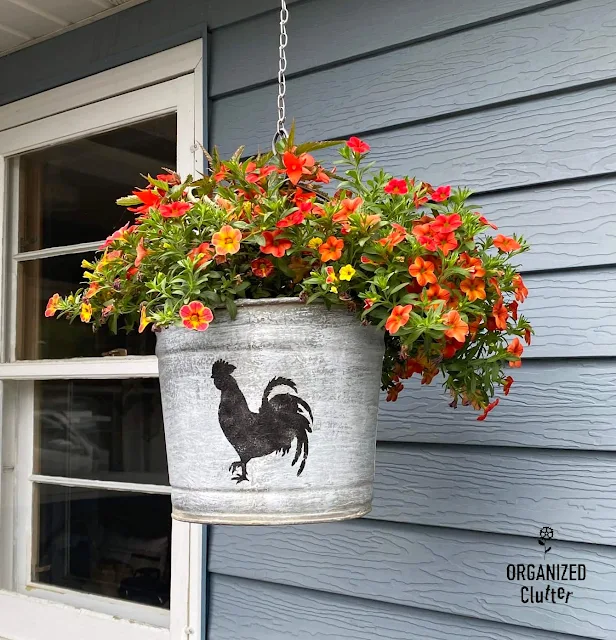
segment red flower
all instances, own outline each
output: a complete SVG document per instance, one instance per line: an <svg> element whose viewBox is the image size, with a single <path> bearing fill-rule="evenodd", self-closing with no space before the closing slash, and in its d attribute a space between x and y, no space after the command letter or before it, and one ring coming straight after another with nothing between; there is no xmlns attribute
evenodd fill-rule
<svg viewBox="0 0 616 640"><path fill-rule="evenodd" d="M319 167L314 178L314 181L320 183L327 184L330 182L330 178L328 174L322 169L324 168Z"/></svg>
<svg viewBox="0 0 616 640"><path fill-rule="evenodd" d="M198 256L203 255L198 261L195 266L199 267L210 261L213 257L215 252L210 243L205 242L189 251L188 257L193 260L197 260Z"/></svg>
<svg viewBox="0 0 616 640"><path fill-rule="evenodd" d="M344 241L333 236L329 236L324 243L319 246L319 251L321 255L321 262L336 261L341 257L344 246Z"/></svg>
<svg viewBox="0 0 616 640"><path fill-rule="evenodd" d="M524 337L526 344L530 346L531 344L531 330L527 328L526 330L525 328L525 335Z"/></svg>
<svg viewBox="0 0 616 640"><path fill-rule="evenodd" d="M273 271L274 267L273 263L269 259L263 258L256 258L251 263L251 267L252 273L256 276L261 278L265 278L269 276Z"/></svg>
<svg viewBox="0 0 616 640"><path fill-rule="evenodd" d="M434 202L441 202L446 200L450 197L451 191L451 186L440 186L431 194L430 199Z"/></svg>
<svg viewBox="0 0 616 640"><path fill-rule="evenodd" d="M384 191L389 194L396 195L403 195L408 193L408 185L405 179L400 179L392 178L384 188Z"/></svg>
<svg viewBox="0 0 616 640"><path fill-rule="evenodd" d="M129 280L133 278L138 272L139 271L137 267L133 266L132 266L127 270L126 275L127 280Z"/></svg>
<svg viewBox="0 0 616 640"><path fill-rule="evenodd" d="M223 163L222 163L219 168L217 172L213 174L213 179L214 179L216 183L218 183L226 179L226 178L228 174L228 170L225 164Z"/></svg>
<svg viewBox="0 0 616 640"><path fill-rule="evenodd" d="M503 390L505 395L507 396L514 381L514 380L511 376L507 376L505 380L505 384L503 386Z"/></svg>
<svg viewBox="0 0 616 640"><path fill-rule="evenodd" d="M193 207L190 203L179 201L174 201L172 203L160 206L160 211L161 215L165 218L182 217L189 210Z"/></svg>
<svg viewBox="0 0 616 640"><path fill-rule="evenodd" d="M434 221L430 223L430 226L435 233L447 235L459 228L462 224L462 219L458 213L452 213L454 214L446 215L442 214L438 215Z"/></svg>
<svg viewBox="0 0 616 640"><path fill-rule="evenodd" d="M385 324L385 329L392 335L398 332L399 329L408 323L413 306L414 305L398 305L394 307Z"/></svg>
<svg viewBox="0 0 616 640"><path fill-rule="evenodd" d="M347 145L350 149L356 153L362 154L367 152L370 150L370 146L366 143L357 137L353 136L347 141Z"/></svg>
<svg viewBox="0 0 616 640"><path fill-rule="evenodd" d="M288 177L293 185L297 185L297 184L304 174L310 173L310 168L314 166L314 159L308 154L304 154L297 156L288 151L283 154L283 163Z"/></svg>
<svg viewBox="0 0 616 640"><path fill-rule="evenodd" d="M484 421L489 413L499 404L500 400L499 397L485 407L484 412L481 416L477 417L477 421Z"/></svg>
<svg viewBox="0 0 616 640"><path fill-rule="evenodd" d="M269 175L277 170L276 166L271 165L265 166L257 169L255 163L251 162L246 169L246 180L250 183L255 183L265 178Z"/></svg>
<svg viewBox="0 0 616 640"><path fill-rule="evenodd" d="M265 230L262 235L266 242L265 246L261 246L261 252L272 255L280 259L285 253L287 249L291 248L292 242L285 238L278 238L279 235L283 233L281 230L277 230L270 232Z"/></svg>
<svg viewBox="0 0 616 640"><path fill-rule="evenodd" d="M521 248L521 245L515 239L511 237L507 237L501 234L499 234L494 238L493 243L500 251L505 252L511 252Z"/></svg>
<svg viewBox="0 0 616 640"><path fill-rule="evenodd" d="M520 358L522 354L524 349L518 337L515 337L512 341L507 348L507 352L511 353L511 354ZM517 368L521 367L521 359L509 362L509 366L512 367Z"/></svg>
<svg viewBox="0 0 616 640"><path fill-rule="evenodd" d="M438 236L437 245L438 249L442 251L446 257L450 251L458 247L458 242L456 238L454 232L447 234Z"/></svg>
<svg viewBox="0 0 616 640"><path fill-rule="evenodd" d="M284 228L300 224L304 221L305 217L303 212L300 209L286 216L276 223L276 227L280 228Z"/></svg>
<svg viewBox="0 0 616 640"><path fill-rule="evenodd" d="M435 265L432 261L417 257L414 262L410 265L408 270L410 275L415 278L419 285L423 287L428 284L433 284L437 282L436 276L434 273Z"/></svg>
<svg viewBox="0 0 616 640"><path fill-rule="evenodd" d="M518 302L514 300L515 301L513 301L507 305L507 307L514 321L518 321Z"/></svg>
<svg viewBox="0 0 616 640"><path fill-rule="evenodd" d="M438 247L437 243L437 239L433 233L429 224L422 224L413 226L412 232L421 245L428 251L436 251Z"/></svg>
<svg viewBox="0 0 616 640"><path fill-rule="evenodd" d="M214 317L212 312L209 308L204 306L200 301L194 301L181 307L180 312L180 316L183 321L183 325L188 328L198 331L205 331Z"/></svg>
<svg viewBox="0 0 616 640"><path fill-rule="evenodd" d="M168 183L170 185L177 185L181 184L180 178L177 174L173 173L167 173L165 174L158 174L156 177L157 180Z"/></svg>
<svg viewBox="0 0 616 640"><path fill-rule="evenodd" d="M133 190L133 195L137 196L143 204L137 207L129 207L127 211L144 214L147 214L151 208L157 208L161 199L161 195L156 191L148 189L141 190Z"/></svg>
<svg viewBox="0 0 616 640"><path fill-rule="evenodd" d="M479 215L479 222L487 226L490 226L492 229L497 230L498 228L497 226L489 221L482 215L476 214Z"/></svg>

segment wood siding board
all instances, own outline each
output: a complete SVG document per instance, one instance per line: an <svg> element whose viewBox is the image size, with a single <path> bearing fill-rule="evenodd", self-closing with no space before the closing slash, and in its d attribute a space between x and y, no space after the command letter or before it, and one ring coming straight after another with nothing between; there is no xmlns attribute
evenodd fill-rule
<svg viewBox="0 0 616 640"><path fill-rule="evenodd" d="M484 422L476 421L477 413L470 407L459 406L456 410L448 408L449 397L437 377L431 385L421 385L417 376L404 382L405 388L397 402L386 402L383 393L379 415L378 437L380 441L498 446L507 447L535 447L616 451L616 361L608 359L596 361L558 360L554 361L530 360L512 374L515 380L511 393Z"/></svg>
<svg viewBox="0 0 616 640"><path fill-rule="evenodd" d="M363 135L372 146L371 159L391 173L415 175L434 184L468 185L478 191L489 191L599 175L616 171L616 155L612 141L616 135L616 86L610 85L495 108L488 110L376 133ZM241 142L246 143L246 155L270 146L275 119L275 108L260 120L247 94L243 102L243 114L223 125L222 121L231 115L221 113L220 108L224 101L214 102L213 136L223 156L231 154ZM297 139L343 138L349 134L366 131L366 113L350 102L345 102L347 125L343 130L332 130L326 117L311 129L298 119ZM312 102L312 109L323 114L324 104ZM241 121L252 123L245 128ZM331 160L335 158L335 152L330 151Z"/></svg>
<svg viewBox="0 0 616 640"><path fill-rule="evenodd" d="M419 445L380 445L377 451L374 503L369 518L390 521L534 537L547 522L556 532L559 540L616 546L616 467L614 454L602 452L593 453L489 448L485 447L447 447Z"/></svg>
<svg viewBox="0 0 616 640"><path fill-rule="evenodd" d="M554 1L543 2L535 0L502 0L497 3L487 0L435 0L429 3L404 0L383 0L376 2L369 0L315 0L291 8L289 21L288 74L296 74L351 58L373 54L376 48L381 50L425 39L433 39L444 34L488 21L510 17L522 11L537 10L553 5ZM212 95L216 96L274 80L277 74L277 62L274 56L266 56L265 52L271 51L271 43L278 40L278 23L268 14L212 32L214 57L211 71ZM353 16L353 27L349 28L349 16ZM315 46L315 37L319 38L319 46Z"/></svg>
<svg viewBox="0 0 616 640"><path fill-rule="evenodd" d="M361 131L366 132L492 105L499 102L524 99L547 92L569 90L581 84L614 79L616 51L612 45L616 5L610 0L579 0L531 14L411 46L292 79L287 84L287 113L296 119L299 139L345 136ZM270 138L277 86L271 85L218 100L214 104L216 140L237 147L239 140L250 149L263 142L266 133Z"/></svg>
<svg viewBox="0 0 616 640"><path fill-rule="evenodd" d="M616 243L616 178L610 177L561 184L488 194L470 199L481 205L486 216L499 226L498 233L510 234L522 232L531 246L531 251L520 256L517 261L525 273L540 270L595 266L614 263Z"/></svg>
<svg viewBox="0 0 616 640"><path fill-rule="evenodd" d="M212 527L210 568L212 572L364 598L516 625L607 640L614 637L616 631L614 574L616 570L616 548L555 541L550 554L551 563L585 563L588 577L582 582L556 584L573 590L574 594L567 605L533 605L520 603L520 583L507 581L506 568L509 563L541 563L543 554L535 539L361 520L335 524L292 527Z"/></svg>
<svg viewBox="0 0 616 640"><path fill-rule="evenodd" d="M211 580L211 598L209 640L228 640L235 637L244 640L362 640L508 640L575 640L579 637L529 629L402 606L304 589L214 574Z"/></svg>
<svg viewBox="0 0 616 640"><path fill-rule="evenodd" d="M523 314L531 320L536 334L533 338L532 346L526 349L524 355L530 358L544 357L561 358L590 357L615 357L616 351L616 268L556 272L552 274L532 274L525 278L530 293L522 308Z"/></svg>
<svg viewBox="0 0 616 640"><path fill-rule="evenodd" d="M213 29L222 27L242 21L247 21L248 24L256 23L260 14L265 14L264 19L267 22L271 20L278 24L275 15L279 10L280 6L280 0L227 0L223 1L219 0L207 0L201 3L205 5L207 14L209 27ZM288 6L290 6L300 1L300 0L286 0ZM310 0L301 0L304 4ZM277 31L274 40L277 41ZM242 47L246 43L242 42ZM253 18L249 21L246 19Z"/></svg>

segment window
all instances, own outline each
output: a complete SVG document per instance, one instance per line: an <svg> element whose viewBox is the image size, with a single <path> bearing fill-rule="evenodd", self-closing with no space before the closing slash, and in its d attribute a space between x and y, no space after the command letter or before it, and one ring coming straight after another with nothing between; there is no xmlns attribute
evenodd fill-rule
<svg viewBox="0 0 616 640"><path fill-rule="evenodd" d="M128 220L126 211L113 203L140 182L140 172L161 173L161 166L192 174L199 160L194 141L202 139L199 50L192 44L183 46L187 69L179 78L114 96L114 78L145 83L139 70L152 67L150 59L102 74L108 81L81 80L82 92L69 86L48 92L54 99L40 100L54 113L0 132L0 216L2 227L0 298L1 461L0 498L0 611L0 637L10 637L11 624L28 625L23 612L12 621L11 609L30 611L39 628L46 623L67 625L65 635L81 636L78 608L96 611L89 622L108 634L125 619L149 624L122 626L123 636L156 637L177 627L182 633L200 622L201 554L201 527L172 521L163 427L153 334L113 334L105 329L93 334L88 326L44 319L46 301L55 291L65 294L82 280L81 259L89 259L107 235ZM41 111L35 97L28 100L33 114ZM168 57L175 66L181 55ZM52 602L71 605L61 609Z"/></svg>

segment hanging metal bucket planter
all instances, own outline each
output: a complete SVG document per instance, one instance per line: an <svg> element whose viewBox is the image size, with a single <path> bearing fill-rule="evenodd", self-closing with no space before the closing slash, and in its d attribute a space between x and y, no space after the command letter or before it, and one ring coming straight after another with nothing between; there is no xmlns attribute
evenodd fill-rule
<svg viewBox="0 0 616 640"><path fill-rule="evenodd" d="M199 333L179 327L164 328L156 337L174 518L199 523L246 524L283 524L331 521L358 517L370 511L373 486L378 399L384 346L382 333L372 326L362 326L354 315L342 309L327 311L323 305L305 305L296 298L240 301L236 320L220 311L206 332Z"/></svg>

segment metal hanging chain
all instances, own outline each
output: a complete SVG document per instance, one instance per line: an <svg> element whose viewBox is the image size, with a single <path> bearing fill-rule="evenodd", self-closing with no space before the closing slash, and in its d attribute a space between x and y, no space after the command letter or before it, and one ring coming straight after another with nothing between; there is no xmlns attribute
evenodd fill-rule
<svg viewBox="0 0 616 640"><path fill-rule="evenodd" d="M272 146L273 152L276 153L276 143L282 139L288 138L288 133L285 127L286 113L285 101L286 87L286 79L285 74L287 67L287 62L285 50L288 42L286 27L289 18L289 14L285 0L281 0L280 23L279 58L278 81L278 91L277 104L278 116L276 132L273 139Z"/></svg>

